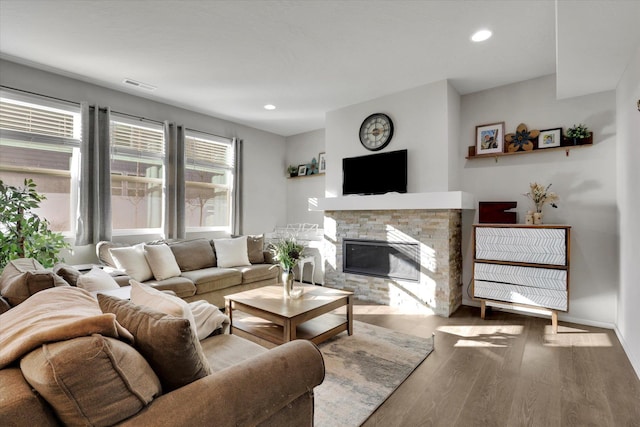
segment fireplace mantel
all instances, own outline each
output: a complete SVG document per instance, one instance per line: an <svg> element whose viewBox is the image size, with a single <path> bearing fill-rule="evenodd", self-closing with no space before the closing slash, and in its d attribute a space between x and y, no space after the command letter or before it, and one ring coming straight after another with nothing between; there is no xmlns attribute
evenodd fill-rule
<svg viewBox="0 0 640 427"><path fill-rule="evenodd" d="M379 195L330 197L326 198L309 198L309 211L341 211L378 210L399 210L414 209L437 210L460 209L476 209L476 203L475 198L472 194L460 191L451 191L447 192L409 193L390 193Z"/></svg>

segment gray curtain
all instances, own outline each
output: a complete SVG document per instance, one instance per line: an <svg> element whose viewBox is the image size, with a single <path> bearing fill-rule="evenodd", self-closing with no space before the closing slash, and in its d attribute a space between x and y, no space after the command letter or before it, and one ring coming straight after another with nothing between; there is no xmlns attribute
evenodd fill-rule
<svg viewBox="0 0 640 427"><path fill-rule="evenodd" d="M235 152L234 177L234 185L235 193L233 210L234 214L232 229L232 233L235 235L241 235L243 227L242 220L242 210L243 206L242 201L242 157L242 140L234 138L233 141Z"/></svg>
<svg viewBox="0 0 640 427"><path fill-rule="evenodd" d="M81 104L82 120L82 138L80 146L80 161L79 192L78 209L76 223L76 234L75 245L79 246L97 243L101 240L111 240L112 230L111 203L110 154L110 109L92 106L84 102Z"/></svg>
<svg viewBox="0 0 640 427"><path fill-rule="evenodd" d="M173 123L165 122L164 125L166 156L164 169L165 189L165 203L164 230L165 238L170 239L186 239L185 194L185 137L184 126Z"/></svg>

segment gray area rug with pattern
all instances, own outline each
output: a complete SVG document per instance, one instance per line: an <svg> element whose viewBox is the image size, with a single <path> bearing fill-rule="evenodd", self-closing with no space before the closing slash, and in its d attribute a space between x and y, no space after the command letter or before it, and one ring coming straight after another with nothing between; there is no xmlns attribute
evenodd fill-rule
<svg viewBox="0 0 640 427"><path fill-rule="evenodd" d="M324 382L314 389L315 403L315 425L319 427L358 427L372 414L433 350L433 338L422 338L404 334L358 321L354 321L354 333L351 337L344 332L323 343L319 347L325 360L326 374Z"/></svg>

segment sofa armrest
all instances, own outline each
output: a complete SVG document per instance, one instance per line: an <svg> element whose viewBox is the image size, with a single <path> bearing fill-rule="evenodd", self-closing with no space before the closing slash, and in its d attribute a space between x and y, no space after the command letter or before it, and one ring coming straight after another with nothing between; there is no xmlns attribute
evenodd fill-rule
<svg viewBox="0 0 640 427"><path fill-rule="evenodd" d="M297 340L285 344L238 364L222 370L157 398L145 409L121 424L123 426L166 426L189 425L197 426L218 425L253 426L261 423L285 408L301 396L312 393L313 388L322 383L325 374L323 357L317 347L309 341Z"/></svg>

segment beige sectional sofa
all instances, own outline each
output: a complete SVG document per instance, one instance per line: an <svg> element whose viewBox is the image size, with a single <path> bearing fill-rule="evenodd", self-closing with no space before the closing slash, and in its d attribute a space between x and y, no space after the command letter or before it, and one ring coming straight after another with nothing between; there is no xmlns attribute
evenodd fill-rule
<svg viewBox="0 0 640 427"><path fill-rule="evenodd" d="M314 410L313 389L324 380L324 366L322 356L316 346L300 339L269 350L234 335L220 334L198 341L188 319L168 315L154 308L105 295L94 296L86 290L71 286L60 286L38 291L0 316L0 424L7 426L109 425L132 426L312 426Z"/></svg>
<svg viewBox="0 0 640 427"><path fill-rule="evenodd" d="M263 236L246 236L248 265L220 266L218 260L220 254L216 254L216 241L220 245L228 239L198 239L179 241L160 241L148 242L147 245L168 244L180 270L179 275L161 280L156 278L132 277L159 290L171 290L186 301L205 300L219 307L224 307L224 296L230 294L265 286L280 283L281 271L279 265L273 263L270 252L265 250ZM122 267L112 255L111 250L131 246L125 244L103 241L96 246L99 261L114 270L116 281L122 286L127 285L131 277L126 270L122 272Z"/></svg>

